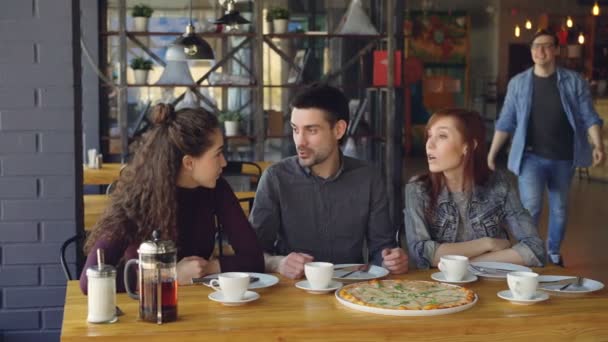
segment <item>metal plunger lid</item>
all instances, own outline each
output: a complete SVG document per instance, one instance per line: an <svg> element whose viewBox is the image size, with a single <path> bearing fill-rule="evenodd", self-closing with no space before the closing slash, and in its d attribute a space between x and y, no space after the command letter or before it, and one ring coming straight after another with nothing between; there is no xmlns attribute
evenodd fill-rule
<svg viewBox="0 0 608 342"><path fill-rule="evenodd" d="M111 265L105 264L104 255L103 249L98 248L97 251L97 257L98 263L88 268L86 272L87 277L100 278L111 277L115 277L116 273L116 269Z"/></svg>
<svg viewBox="0 0 608 342"><path fill-rule="evenodd" d="M175 245L172 241L168 240L160 240L160 235L158 230L154 230L152 236L153 234L153 240L144 241L139 247L138 252L140 254L152 255L159 254L175 253L176 249Z"/></svg>

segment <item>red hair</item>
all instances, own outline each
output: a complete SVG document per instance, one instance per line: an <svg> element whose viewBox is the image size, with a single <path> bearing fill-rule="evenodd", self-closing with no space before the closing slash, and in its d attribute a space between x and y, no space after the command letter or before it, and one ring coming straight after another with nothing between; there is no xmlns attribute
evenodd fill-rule
<svg viewBox="0 0 608 342"><path fill-rule="evenodd" d="M425 133L425 141L428 140L428 131L440 118L454 118L456 125L456 129L461 135L465 144L468 146L471 153L467 153L464 158L464 184L481 185L485 183L490 175L490 171L487 164L487 150L485 141L486 131L484 122L478 112L460 108L450 108L436 111L427 122ZM438 196L445 182L443 173L439 172L429 172L425 178L430 188L430 197L431 203L430 210L434 210Z"/></svg>

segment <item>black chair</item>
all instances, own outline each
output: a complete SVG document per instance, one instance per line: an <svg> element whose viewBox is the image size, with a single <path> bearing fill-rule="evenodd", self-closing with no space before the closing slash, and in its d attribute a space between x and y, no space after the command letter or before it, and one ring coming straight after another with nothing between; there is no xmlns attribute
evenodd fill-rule
<svg viewBox="0 0 608 342"><path fill-rule="evenodd" d="M60 261L66 280L74 280L78 279L78 275L72 276L66 258L66 252L68 248L71 244L75 244L77 252L76 265L77 267L76 272L79 272L82 267L81 266L84 259L84 256L81 250L85 238L85 234L78 233L65 241L62 245L60 249Z"/></svg>
<svg viewBox="0 0 608 342"><path fill-rule="evenodd" d="M223 170L222 175L229 183L235 192L255 191L260 177L261 177L262 171L261 167L257 164L253 162L237 161L228 161L226 166ZM249 166L244 168L244 166Z"/></svg>

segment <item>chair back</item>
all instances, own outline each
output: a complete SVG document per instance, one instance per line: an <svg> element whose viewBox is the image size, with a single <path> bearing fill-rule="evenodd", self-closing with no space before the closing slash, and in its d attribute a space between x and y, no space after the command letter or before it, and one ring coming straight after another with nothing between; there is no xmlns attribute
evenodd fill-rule
<svg viewBox="0 0 608 342"><path fill-rule="evenodd" d="M262 173L262 168L257 164L253 162L237 161L228 161L226 167L223 168L222 176L230 185L235 192L244 191L255 191L260 177Z"/></svg>
<svg viewBox="0 0 608 342"><path fill-rule="evenodd" d="M67 281L74 280L78 279L78 275L81 269L84 260L84 256L82 250L82 246L85 238L85 234L77 234L64 241L60 249L60 263ZM74 245L76 249L76 274L72 275L68 261L66 256L69 249L70 245Z"/></svg>

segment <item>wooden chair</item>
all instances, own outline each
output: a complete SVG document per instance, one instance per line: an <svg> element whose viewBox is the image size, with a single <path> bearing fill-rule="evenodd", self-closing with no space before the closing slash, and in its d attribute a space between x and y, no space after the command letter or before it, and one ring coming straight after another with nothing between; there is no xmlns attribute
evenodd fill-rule
<svg viewBox="0 0 608 342"><path fill-rule="evenodd" d="M226 166L223 170L222 175L229 183L235 192L244 191L255 191L257 184L262 173L262 168L257 164L253 162L237 161L228 161Z"/></svg>

